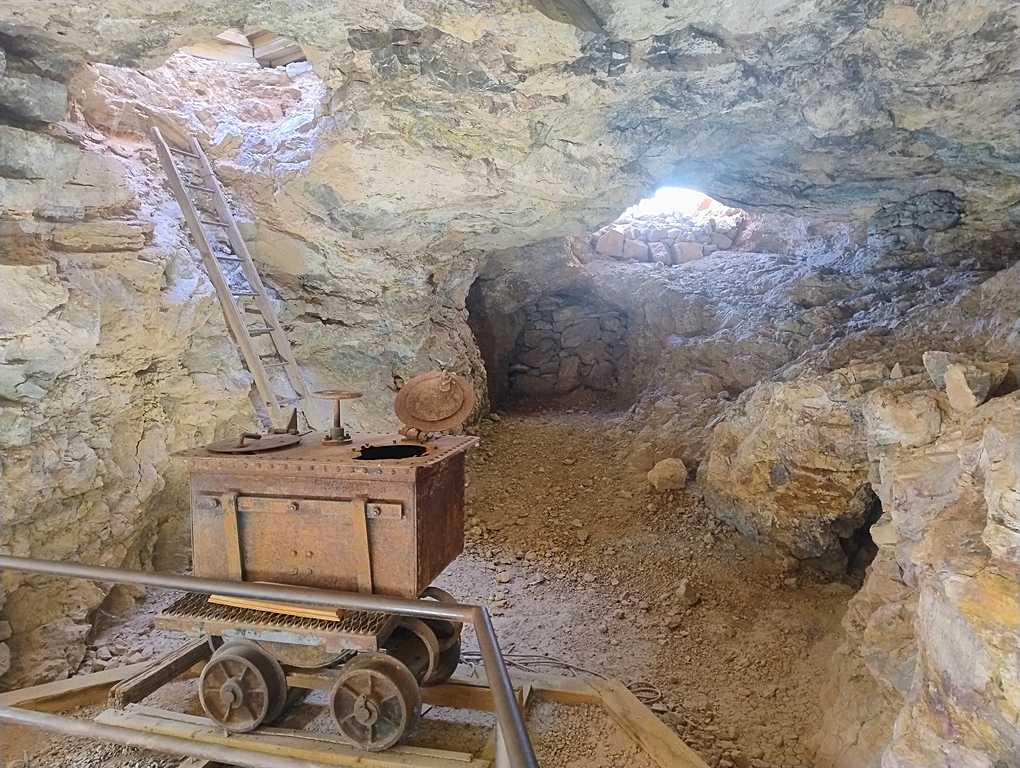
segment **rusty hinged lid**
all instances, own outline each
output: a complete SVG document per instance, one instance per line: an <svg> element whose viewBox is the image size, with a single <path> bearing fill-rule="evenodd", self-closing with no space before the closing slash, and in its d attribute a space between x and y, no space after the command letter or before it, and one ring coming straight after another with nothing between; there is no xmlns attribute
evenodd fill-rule
<svg viewBox="0 0 1020 768"><path fill-rule="evenodd" d="M354 433L350 443L342 445L324 444L321 439L323 433L309 433L300 437L298 442L271 450L251 453L217 452L206 446L184 450L173 455L189 460L190 472L286 473L290 476L365 477L414 480L419 469L440 463L454 455L465 452L479 441L474 436L441 436L424 443L408 442L405 437L395 434ZM408 447L422 449L411 454L387 455L385 448L403 449ZM366 455L366 448L383 452L380 456Z"/></svg>
<svg viewBox="0 0 1020 768"><path fill-rule="evenodd" d="M466 379L446 371L431 371L414 377L403 386L397 394L394 406L395 412L402 424L428 434L458 429L466 422L475 407L476 399L473 387Z"/></svg>

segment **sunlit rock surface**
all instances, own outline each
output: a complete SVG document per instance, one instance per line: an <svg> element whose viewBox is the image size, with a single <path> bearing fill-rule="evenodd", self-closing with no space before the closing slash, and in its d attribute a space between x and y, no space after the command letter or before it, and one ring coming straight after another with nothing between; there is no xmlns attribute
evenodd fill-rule
<svg viewBox="0 0 1020 768"><path fill-rule="evenodd" d="M916 766L1009 765L1020 755L1020 731L1017 727L1020 657L1020 504L1016 490L1020 428L1020 398L1014 393L993 399L973 411L961 414L940 403L946 416L939 431L925 445L888 439L889 432L875 433L891 420L888 408L868 418L870 473L883 506L885 523L876 539L881 549L864 588L852 602L846 619L847 639L834 667L829 710L821 735L820 766L881 765L885 768L912 768ZM887 388L893 393L912 390L922 392L932 385L919 376ZM870 394L864 410L869 411L889 394L883 389ZM881 727L878 713L896 714Z"/></svg>

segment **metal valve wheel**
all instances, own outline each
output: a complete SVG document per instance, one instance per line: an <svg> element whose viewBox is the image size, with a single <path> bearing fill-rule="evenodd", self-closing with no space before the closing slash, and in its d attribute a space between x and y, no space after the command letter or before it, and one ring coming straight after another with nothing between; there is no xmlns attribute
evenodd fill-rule
<svg viewBox="0 0 1020 768"><path fill-rule="evenodd" d="M330 707L335 722L341 734L359 747L368 751L381 751L395 745L403 736L414 728L420 716L421 700L420 690L413 674L404 663L393 657L383 654L363 654L350 661L342 668L330 695Z"/></svg>
<svg viewBox="0 0 1020 768"><path fill-rule="evenodd" d="M252 641L236 640L224 644L211 656L200 676L199 695L202 708L209 717L230 732L250 732L264 723L271 723L279 717L285 707L287 698L287 685L285 673L277 661Z"/></svg>

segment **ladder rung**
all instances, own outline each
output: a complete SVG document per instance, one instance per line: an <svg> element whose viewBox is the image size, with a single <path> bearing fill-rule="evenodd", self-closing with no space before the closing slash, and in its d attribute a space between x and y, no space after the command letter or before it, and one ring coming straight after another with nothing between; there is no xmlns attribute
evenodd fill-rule
<svg viewBox="0 0 1020 768"><path fill-rule="evenodd" d="M198 159L198 155L188 151L183 150L168 146L169 151L176 154L187 156L193 158Z"/></svg>
<svg viewBox="0 0 1020 768"><path fill-rule="evenodd" d="M229 224L219 221L214 221L210 220L200 219L200 223L213 226L218 226L226 228L229 227Z"/></svg>
<svg viewBox="0 0 1020 768"><path fill-rule="evenodd" d="M215 194L217 191L211 188L194 184L182 180L182 184L186 187L196 190L208 193Z"/></svg>
<svg viewBox="0 0 1020 768"><path fill-rule="evenodd" d="M293 405L302 402L303 398L299 397L294 397L292 398L284 398L278 399L278 404L283 405Z"/></svg>
<svg viewBox="0 0 1020 768"><path fill-rule="evenodd" d="M247 328L249 335L254 336L258 336L272 333L272 332L277 329L268 327L258 327L254 328Z"/></svg>
<svg viewBox="0 0 1020 768"><path fill-rule="evenodd" d="M253 291L237 291L231 290L231 294L236 297L242 297L257 296L258 294Z"/></svg>
<svg viewBox="0 0 1020 768"><path fill-rule="evenodd" d="M279 361L281 362L263 363L263 367L267 368L271 368L280 367L288 365L287 361Z"/></svg>
<svg viewBox="0 0 1020 768"><path fill-rule="evenodd" d="M239 256L228 255L214 254L215 258L222 261L241 262L242 260Z"/></svg>

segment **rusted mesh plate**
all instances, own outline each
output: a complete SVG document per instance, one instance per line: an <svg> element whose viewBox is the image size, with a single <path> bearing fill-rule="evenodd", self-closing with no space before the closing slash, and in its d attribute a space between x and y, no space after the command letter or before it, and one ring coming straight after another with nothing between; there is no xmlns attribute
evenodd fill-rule
<svg viewBox="0 0 1020 768"><path fill-rule="evenodd" d="M395 617L388 613L360 611L348 611L338 620L325 620L283 615L250 609L221 605L209 602L208 596L203 594L188 594L163 611L160 618L176 619L175 623L194 622L196 627L206 625L228 626L243 629L275 631L314 636L337 640L347 639L357 641L353 644L358 647L375 644L374 640L393 625Z"/></svg>

